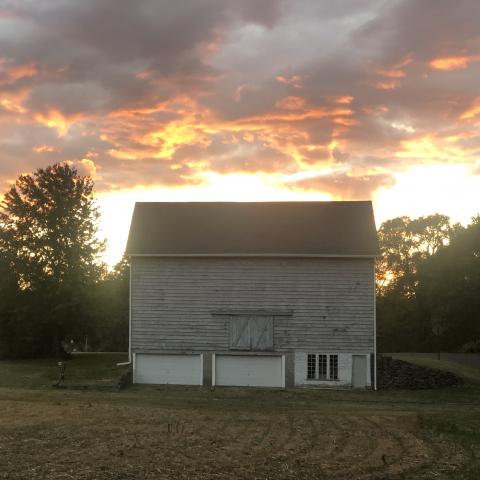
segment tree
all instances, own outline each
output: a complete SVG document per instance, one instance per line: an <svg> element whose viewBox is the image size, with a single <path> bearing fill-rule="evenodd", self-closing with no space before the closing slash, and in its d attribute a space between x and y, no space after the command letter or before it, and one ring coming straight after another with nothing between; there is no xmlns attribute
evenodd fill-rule
<svg viewBox="0 0 480 480"><path fill-rule="evenodd" d="M11 347L18 335L14 319L17 313L17 307L20 303L21 292L18 286L18 280L10 267L10 262L6 251L0 250L0 354L10 356L14 356Z"/></svg>
<svg viewBox="0 0 480 480"><path fill-rule="evenodd" d="M122 260L115 266L113 270L108 272L99 284L93 300L97 317L95 321L95 330L90 342L94 348L104 351L128 351L129 327L129 295L130 265L128 257L124 256Z"/></svg>
<svg viewBox="0 0 480 480"><path fill-rule="evenodd" d="M380 348L409 350L426 349L431 348L432 338L432 321L430 307L423 297L419 298L419 271L427 260L438 255L461 230L459 225L451 226L449 216L435 214L412 219L406 216L394 218L383 223L378 232L380 251L380 257L377 263L377 291L378 295L377 310L379 340ZM436 313L433 318L439 318Z"/></svg>
<svg viewBox="0 0 480 480"><path fill-rule="evenodd" d="M454 228L458 228L458 224L452 227L448 216L436 213L428 216L422 216L416 219L412 220L408 226L408 229L412 236L415 250L418 252L421 258L426 258L438 252L441 248L447 244L451 237Z"/></svg>
<svg viewBox="0 0 480 480"><path fill-rule="evenodd" d="M441 323L441 347L448 350L457 349L468 343L480 341L480 219L477 215L468 227L456 233L448 247L440 250L421 265L418 274L417 296L422 305L426 315L431 321L430 328L435 327L434 323Z"/></svg>
<svg viewBox="0 0 480 480"><path fill-rule="evenodd" d="M460 227L456 225L452 227L448 216L437 214L412 219L407 216L399 217L385 221L381 226L378 232L380 251L380 258L377 264L377 287L380 294L385 293L390 288L395 288L405 295L412 295L413 291L415 274L420 263L446 245L450 240L454 232L458 232Z"/></svg>
<svg viewBox="0 0 480 480"><path fill-rule="evenodd" d="M11 269L17 279L20 289L29 295L29 320L34 324L36 339L30 347L30 354L48 354L62 352L61 344L65 337L86 328L92 314L83 307L89 303L84 300L105 270L99 259L105 245L97 237L98 208L95 203L93 190L94 184L90 177L80 176L75 168L66 163L41 168L32 174L21 175L4 197L0 214L0 250L6 252Z"/></svg>
<svg viewBox="0 0 480 480"><path fill-rule="evenodd" d="M412 258L414 250L414 243L411 232L409 228L411 221L410 217L404 216L385 221L381 226L378 233L380 256L377 262L377 285L380 293L384 293L388 287L394 285L399 278L409 278L413 270L413 262Z"/></svg>

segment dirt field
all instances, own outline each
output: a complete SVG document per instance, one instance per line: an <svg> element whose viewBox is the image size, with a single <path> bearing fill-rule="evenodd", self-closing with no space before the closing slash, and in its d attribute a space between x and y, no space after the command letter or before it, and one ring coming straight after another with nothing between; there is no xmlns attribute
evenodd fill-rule
<svg viewBox="0 0 480 480"><path fill-rule="evenodd" d="M0 361L0 479L51 480L78 479L82 480L133 479L276 479L343 479L350 480L437 479L480 480L480 371L442 363L429 366L454 370L468 381L463 387L438 390L412 391L315 391L309 390L219 389L178 387L132 388L119 392L114 389L120 370L116 363L125 359L123 354L90 354L75 356L67 366L67 385L90 385L91 391L53 389L51 385L59 377L55 360ZM112 385L111 391L97 391Z"/></svg>
<svg viewBox="0 0 480 480"><path fill-rule="evenodd" d="M451 436L431 429L426 424L426 419L457 415L461 407L474 419L480 419L480 404L461 392L456 405L450 401L438 403L434 394L426 393L417 399L397 394L383 398L371 392L291 392L232 389L217 390L180 388L138 389L122 392L87 393L43 390L18 390L2 388L0 392L0 478L5 479L236 479L404 479L477 478L466 473L477 460L478 452Z"/></svg>

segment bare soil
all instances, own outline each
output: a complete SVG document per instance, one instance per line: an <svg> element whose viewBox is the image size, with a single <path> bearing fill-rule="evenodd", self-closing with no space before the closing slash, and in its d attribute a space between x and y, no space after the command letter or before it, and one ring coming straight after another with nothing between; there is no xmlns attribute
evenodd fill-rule
<svg viewBox="0 0 480 480"><path fill-rule="evenodd" d="M341 404L311 403L306 408L294 403L276 408L274 396L264 397L271 405L259 404L258 408L241 408L249 402L248 393L243 396L241 404L224 400L197 404L187 399L180 405L165 404L132 394L132 398L113 393L93 395L81 394L32 394L30 399L2 397L0 391L0 479L63 479L314 479L447 479L469 461L470 453L446 436L432 434L422 427L422 417L415 411L381 408L344 408ZM195 390L185 390L185 398L195 394Z"/></svg>

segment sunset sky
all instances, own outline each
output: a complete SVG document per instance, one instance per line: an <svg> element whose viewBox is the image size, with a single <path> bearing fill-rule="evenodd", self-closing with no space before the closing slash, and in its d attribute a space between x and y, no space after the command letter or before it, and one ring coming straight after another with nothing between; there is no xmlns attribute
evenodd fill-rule
<svg viewBox="0 0 480 480"><path fill-rule="evenodd" d="M55 162L67 161L94 178L102 213L102 233L110 240L106 258L111 264L122 255L134 201L373 199L378 225L387 218L404 214L412 216L441 212L465 223L480 210L480 0L328 0L0 0L0 191L5 191L18 175Z"/></svg>

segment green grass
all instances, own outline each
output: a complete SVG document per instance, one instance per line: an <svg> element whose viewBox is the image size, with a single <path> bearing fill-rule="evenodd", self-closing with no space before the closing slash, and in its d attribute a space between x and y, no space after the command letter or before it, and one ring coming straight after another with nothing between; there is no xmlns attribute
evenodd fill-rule
<svg viewBox="0 0 480 480"><path fill-rule="evenodd" d="M405 354L393 354L392 357L425 367L448 371L460 377L466 382L465 386L459 389L444 389L440 391L436 400L441 409L449 404L456 405L453 411L426 414L421 416L423 427L435 435L445 436L462 444L471 456L471 461L462 471L452 476L452 480L478 480L480 476L480 416L477 409L461 405L458 401L465 401L472 405L478 405L480 401L480 369L440 359L428 358L420 358L416 356Z"/></svg>
<svg viewBox="0 0 480 480"><path fill-rule="evenodd" d="M67 384L94 384L101 385L116 384L121 374L125 371L125 367L118 367L116 363L127 361L127 354L101 354L91 353L89 354L74 354L70 360L65 361L66 365L65 379ZM28 360L0 361L0 387L13 388L34 388L51 387L59 378L58 359L30 359Z"/></svg>
<svg viewBox="0 0 480 480"><path fill-rule="evenodd" d="M449 412L449 414L426 415L421 417L423 427L434 435L446 437L461 444L470 456L470 462L459 472L452 475L452 480L478 480L480 477L480 416L478 411L470 412L460 409L456 412Z"/></svg>

